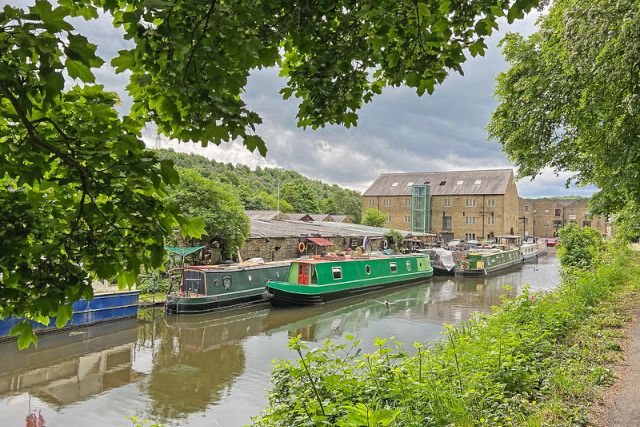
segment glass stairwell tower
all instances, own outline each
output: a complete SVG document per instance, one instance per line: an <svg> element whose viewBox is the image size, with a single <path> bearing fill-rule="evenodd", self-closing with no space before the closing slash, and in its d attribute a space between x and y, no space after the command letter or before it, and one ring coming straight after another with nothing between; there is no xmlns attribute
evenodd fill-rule
<svg viewBox="0 0 640 427"><path fill-rule="evenodd" d="M424 184L419 185L412 185L411 190L411 229L412 233L428 233L431 229L431 189L430 185Z"/></svg>

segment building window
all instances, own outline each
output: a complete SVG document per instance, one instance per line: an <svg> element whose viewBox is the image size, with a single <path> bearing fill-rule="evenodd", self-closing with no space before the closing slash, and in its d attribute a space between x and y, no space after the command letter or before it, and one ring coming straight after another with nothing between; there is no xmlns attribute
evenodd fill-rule
<svg viewBox="0 0 640 427"><path fill-rule="evenodd" d="M570 214L568 215L575 215L576 213L575 209L570 209L568 213ZM558 216L560 215L555 215Z"/></svg>
<svg viewBox="0 0 640 427"><path fill-rule="evenodd" d="M387 218L386 222L390 223L391 221L391 219L390 214L387 214Z"/></svg>
<svg viewBox="0 0 640 427"><path fill-rule="evenodd" d="M391 200L389 199L384 199L383 202L384 206L387 207L391 206Z"/></svg>
<svg viewBox="0 0 640 427"><path fill-rule="evenodd" d="M464 180L458 180L457 183L457 185L462 185L464 184Z"/></svg>
<svg viewBox="0 0 640 427"><path fill-rule="evenodd" d="M375 199L369 199L369 205L370 207L374 207L375 205Z"/></svg>
<svg viewBox="0 0 640 427"><path fill-rule="evenodd" d="M406 267L407 271L411 271L411 263L410 261L406 261Z"/></svg>
<svg viewBox="0 0 640 427"><path fill-rule="evenodd" d="M549 213L549 209L545 209L544 212L545 215L548 215Z"/></svg>
<svg viewBox="0 0 640 427"><path fill-rule="evenodd" d="M332 267L332 271L333 279L336 280L342 279L342 268L340 267Z"/></svg>
<svg viewBox="0 0 640 427"><path fill-rule="evenodd" d="M555 216L557 217L561 216L561 209L555 209Z"/></svg>
<svg viewBox="0 0 640 427"><path fill-rule="evenodd" d="M465 219L465 224L470 225L476 224L475 223L476 218L467 216L466 215Z"/></svg>
<svg viewBox="0 0 640 427"><path fill-rule="evenodd" d="M450 216L443 216L443 229L446 230L451 230L452 221L452 217Z"/></svg>
<svg viewBox="0 0 640 427"><path fill-rule="evenodd" d="M451 207L451 199L449 198L445 198L443 204L444 207Z"/></svg>
<svg viewBox="0 0 640 427"><path fill-rule="evenodd" d="M529 211L529 207L528 205L524 205L524 212L528 212Z"/></svg>
<svg viewBox="0 0 640 427"><path fill-rule="evenodd" d="M494 199L488 199L487 202L487 206L490 207L496 207L496 200Z"/></svg>
<svg viewBox="0 0 640 427"><path fill-rule="evenodd" d="M583 226L586 227L591 227L591 221L583 221Z"/></svg>
<svg viewBox="0 0 640 427"><path fill-rule="evenodd" d="M475 207L476 205L476 199L474 198L468 198L466 199L465 200L465 207Z"/></svg>
<svg viewBox="0 0 640 427"><path fill-rule="evenodd" d="M405 223L411 223L411 216L405 216Z"/></svg>
<svg viewBox="0 0 640 427"><path fill-rule="evenodd" d="M475 185L479 185L483 182L480 180L476 180L474 184Z"/></svg>
<svg viewBox="0 0 640 427"><path fill-rule="evenodd" d="M411 198L406 198L405 201L405 207L411 207Z"/></svg>
<svg viewBox="0 0 640 427"><path fill-rule="evenodd" d="M495 217L491 216L488 216L487 219L487 225L495 225Z"/></svg>
<svg viewBox="0 0 640 427"><path fill-rule="evenodd" d="M475 233L465 233L465 240L475 240L476 238L476 237Z"/></svg>
<svg viewBox="0 0 640 427"><path fill-rule="evenodd" d="M397 182L393 182L391 186L394 187L396 187L400 184Z"/></svg>
<svg viewBox="0 0 640 427"><path fill-rule="evenodd" d="M390 263L390 271L393 273L397 272L397 264L395 262L391 262L393 263Z"/></svg>
<svg viewBox="0 0 640 427"><path fill-rule="evenodd" d="M414 184L414 182L408 182L406 186L409 187L413 186Z"/></svg>
<svg viewBox="0 0 640 427"><path fill-rule="evenodd" d="M442 181L438 184L441 186L444 186L446 183L446 181Z"/></svg>

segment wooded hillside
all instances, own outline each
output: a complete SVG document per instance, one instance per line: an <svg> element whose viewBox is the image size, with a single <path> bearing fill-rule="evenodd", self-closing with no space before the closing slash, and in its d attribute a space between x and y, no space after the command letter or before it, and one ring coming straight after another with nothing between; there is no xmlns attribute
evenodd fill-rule
<svg viewBox="0 0 640 427"><path fill-rule="evenodd" d="M245 209L254 210L269 210L277 208L277 197L278 181L280 185L280 209L285 212L293 212L339 214L349 215L355 222L360 222L361 216L361 204L360 193L335 185L326 184L318 180L312 180L294 171L275 168L264 168L258 167L252 171L248 166L220 163L200 155L180 153L170 150L157 150L160 159L171 159L178 168L192 169L196 170L205 178L224 184L230 185L238 191L238 195Z"/></svg>

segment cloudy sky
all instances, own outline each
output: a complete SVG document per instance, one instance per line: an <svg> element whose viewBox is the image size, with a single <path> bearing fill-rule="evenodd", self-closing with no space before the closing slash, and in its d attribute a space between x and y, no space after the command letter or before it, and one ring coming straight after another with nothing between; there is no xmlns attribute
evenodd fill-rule
<svg viewBox="0 0 640 427"><path fill-rule="evenodd" d="M535 30L536 14L529 14L525 19L508 26L505 21L498 32L488 42L489 48L484 58L470 58L464 65L465 76L453 74L430 96L419 97L410 88L388 88L360 111L359 125L350 129L334 125L317 131L297 129L295 117L297 104L295 100L283 101L277 91L285 85L274 68L253 73L244 97L249 107L261 115L264 123L258 129L269 150L266 158L250 152L237 142L203 148L196 144L173 142L147 131L145 139L149 145L201 154L217 161L294 169L307 176L362 191L382 172L457 170L512 167L496 141L487 141L486 125L497 104L493 96L496 75L508 68L496 45L506 32L513 31L529 34ZM96 22L73 21L77 30L98 45L102 58L112 58L118 50L129 47L120 32L114 29L108 17L103 17ZM518 182L520 196L533 197L576 194L591 195L593 188L564 188L568 173L557 177L549 170L534 180L524 179ZM126 111L130 105L125 88L128 76L115 74L106 63L96 74L99 82L120 94L123 101L122 110ZM19 0L23 4L31 1Z"/></svg>

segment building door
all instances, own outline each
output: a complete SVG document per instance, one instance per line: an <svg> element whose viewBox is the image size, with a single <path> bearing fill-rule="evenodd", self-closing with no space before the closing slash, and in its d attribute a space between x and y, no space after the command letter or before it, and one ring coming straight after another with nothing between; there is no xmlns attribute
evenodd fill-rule
<svg viewBox="0 0 640 427"><path fill-rule="evenodd" d="M310 266L307 264L299 264L299 272L298 283L301 284L309 284L309 272Z"/></svg>

